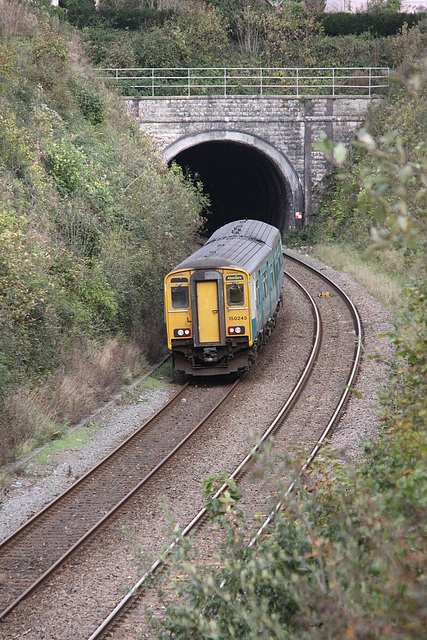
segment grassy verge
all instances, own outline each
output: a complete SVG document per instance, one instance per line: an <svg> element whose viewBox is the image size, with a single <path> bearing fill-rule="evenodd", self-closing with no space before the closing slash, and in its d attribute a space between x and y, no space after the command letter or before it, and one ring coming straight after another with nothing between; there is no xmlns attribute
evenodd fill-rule
<svg viewBox="0 0 427 640"><path fill-rule="evenodd" d="M349 274L367 290L369 294L381 302L390 312L394 313L405 306L405 300L402 296L402 288L405 283L404 277L401 271L396 270L396 275L392 275L386 267L374 256L367 256L350 244L320 243L314 247L313 256L337 270ZM393 258L390 254L390 263Z"/></svg>
<svg viewBox="0 0 427 640"><path fill-rule="evenodd" d="M66 450L76 451L85 447L91 435L101 427L98 424L90 422L82 428L74 431L55 441L50 443L34 457L33 462L40 465L46 464L50 464L54 462L53 457L56 453Z"/></svg>

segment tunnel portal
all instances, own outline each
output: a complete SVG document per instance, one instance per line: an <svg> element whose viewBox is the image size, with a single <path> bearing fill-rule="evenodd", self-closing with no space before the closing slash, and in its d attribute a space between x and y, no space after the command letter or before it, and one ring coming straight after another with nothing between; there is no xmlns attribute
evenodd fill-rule
<svg viewBox="0 0 427 640"><path fill-rule="evenodd" d="M206 142L184 150L173 159L184 171L197 176L203 184L204 193L209 195L210 205L206 228L209 234L228 222L239 219L252 218L266 222L282 229L286 226L290 205L286 186L277 169L265 155L244 145L233 142Z"/></svg>
<svg viewBox="0 0 427 640"><path fill-rule="evenodd" d="M284 156L262 141L246 134L232 135L220 132L191 136L174 144L167 150L166 157L169 163L175 162L183 168L184 172L196 177L203 183L204 193L208 195L211 203L207 217L206 230L209 235L222 225L235 220L249 218L258 219L273 225L283 230L295 227L295 210L301 210L302 192L296 174Z"/></svg>

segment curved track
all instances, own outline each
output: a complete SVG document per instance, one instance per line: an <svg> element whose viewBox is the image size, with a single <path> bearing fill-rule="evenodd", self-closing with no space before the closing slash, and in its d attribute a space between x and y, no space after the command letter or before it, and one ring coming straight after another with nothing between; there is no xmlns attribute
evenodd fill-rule
<svg viewBox="0 0 427 640"><path fill-rule="evenodd" d="M178 450L221 404L237 383L226 382L211 389L208 397L203 397L202 418L197 408L200 390L188 384L184 385L170 401L123 443L89 472L0 544L0 565L8 580L0 587L0 620L5 618L13 609L61 565L81 545L145 484L150 477Z"/></svg>
<svg viewBox="0 0 427 640"><path fill-rule="evenodd" d="M323 322L316 302L304 285L289 273L285 272L286 276L301 289L310 301L314 320L314 328L311 351L303 371L291 393L274 419L257 443L229 477L236 481L244 474L265 441L282 427L318 363L322 340ZM349 368L344 387L330 417L314 447L301 468L301 474L309 467L326 439L338 421L356 377L360 361L362 341L362 330L359 316L352 302L343 291L322 273L286 254L287 259L297 264L316 278L320 278L334 293L340 300L349 313L349 319L343 319L342 322L351 322L351 329L354 333L354 347L352 351L352 362ZM168 556L181 539L191 533L205 518L207 513L204 507L182 531L180 535L142 577L90 637L89 640L99 640L108 637L120 637L120 625L136 602L148 580L164 563ZM252 547L281 508L283 502L279 502L249 543ZM319 298L331 298L331 292L320 291ZM219 497L227 488L226 483L217 492L213 498ZM294 489L294 481L289 486L287 494Z"/></svg>
<svg viewBox="0 0 427 640"><path fill-rule="evenodd" d="M339 295L350 314L354 332L354 337L353 364L349 369L348 376L346 383L333 412L314 447L307 458L300 471L300 476L308 469L318 453L322 445L331 433L333 429L339 421L342 412L352 387L355 382L359 367L362 349L362 327L360 318L355 306L351 300L344 291L323 274L319 271L312 267L304 264L304 267L320 278ZM253 546L272 521L281 508L283 503L279 501L274 510L266 519L248 545ZM287 490L285 496L292 492L296 483L292 481ZM298 264L302 264L297 259L287 254L287 259L293 261ZM325 293L329 294L325 297L330 297L330 291L320 293L321 298Z"/></svg>

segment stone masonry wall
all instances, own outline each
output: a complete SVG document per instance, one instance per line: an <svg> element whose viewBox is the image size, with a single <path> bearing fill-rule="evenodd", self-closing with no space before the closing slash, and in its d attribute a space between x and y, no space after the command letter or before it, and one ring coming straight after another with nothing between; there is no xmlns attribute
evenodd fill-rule
<svg viewBox="0 0 427 640"><path fill-rule="evenodd" d="M377 98L316 97L301 99L290 99L270 96L254 97L124 98L129 115L137 119L141 130L148 134L162 151L185 136L216 131L231 131L251 134L264 141L286 157L293 166L299 178L304 192L307 220L314 214L319 185L330 167L323 155L314 148L314 143L319 137L320 132L324 131L335 143L342 142L347 145L364 122L368 108L378 102Z"/></svg>

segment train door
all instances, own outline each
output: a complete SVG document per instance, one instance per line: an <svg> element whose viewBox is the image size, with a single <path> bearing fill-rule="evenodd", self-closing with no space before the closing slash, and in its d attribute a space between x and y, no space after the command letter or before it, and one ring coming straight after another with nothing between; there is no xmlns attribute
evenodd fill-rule
<svg viewBox="0 0 427 640"><path fill-rule="evenodd" d="M261 278L262 276L262 301L263 317L262 322L264 326L267 318L270 314L270 296L268 280L268 265L266 262L262 267Z"/></svg>
<svg viewBox="0 0 427 640"><path fill-rule="evenodd" d="M263 325L263 319L262 308L263 300L262 302L261 283L261 274L259 270L255 275L255 289L256 311L256 331L254 335L259 332Z"/></svg>
<svg viewBox="0 0 427 640"><path fill-rule="evenodd" d="M200 343L206 343L219 342L220 337L219 324L219 307L218 300L217 281L212 281L196 282L199 338Z"/></svg>
<svg viewBox="0 0 427 640"><path fill-rule="evenodd" d="M196 311L195 318L193 314L193 328L194 346L216 345L225 344L224 292L222 274L216 271L197 271L193 273L191 280L191 293L194 303L193 307Z"/></svg>

